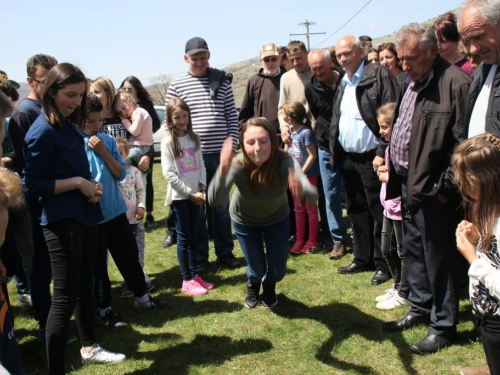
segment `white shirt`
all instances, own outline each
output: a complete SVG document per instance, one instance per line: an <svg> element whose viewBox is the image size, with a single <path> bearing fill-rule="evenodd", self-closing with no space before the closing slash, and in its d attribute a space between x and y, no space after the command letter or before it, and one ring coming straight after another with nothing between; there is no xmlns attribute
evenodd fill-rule
<svg viewBox="0 0 500 375"><path fill-rule="evenodd" d="M493 81L498 64L493 64L480 92L474 105L469 125L468 138L474 137L474 136L485 133L485 129L486 115L488 108L489 100Z"/></svg>
<svg viewBox="0 0 500 375"><path fill-rule="evenodd" d="M375 149L378 145L378 138L365 123L360 114L356 98L356 88L362 78L364 66L364 61L363 61L351 80L346 73L342 79L342 83L345 87L340 106L339 133L339 141L345 152L362 153Z"/></svg>

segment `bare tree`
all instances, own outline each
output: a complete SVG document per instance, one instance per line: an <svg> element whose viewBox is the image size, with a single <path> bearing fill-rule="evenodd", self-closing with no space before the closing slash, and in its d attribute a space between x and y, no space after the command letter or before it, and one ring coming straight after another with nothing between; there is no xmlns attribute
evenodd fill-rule
<svg viewBox="0 0 500 375"><path fill-rule="evenodd" d="M148 88L148 90L153 99L155 105L161 105L165 103L165 98L166 92L170 84L173 80L172 76L164 74L159 75L154 77L150 79L151 84Z"/></svg>

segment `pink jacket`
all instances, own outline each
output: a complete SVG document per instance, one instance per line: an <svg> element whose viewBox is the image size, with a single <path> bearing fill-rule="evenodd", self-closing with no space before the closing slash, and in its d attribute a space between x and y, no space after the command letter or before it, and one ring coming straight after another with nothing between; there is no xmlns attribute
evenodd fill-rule
<svg viewBox="0 0 500 375"><path fill-rule="evenodd" d="M142 108L138 107L132 112L131 121L126 118L122 118L122 122L126 129L131 134L130 141L130 145L141 146L153 146L153 140L152 119L146 110Z"/></svg>
<svg viewBox="0 0 500 375"><path fill-rule="evenodd" d="M386 192L389 173L387 173L387 178L386 182L383 182L381 188L380 197L381 203L384 208L384 213L383 211L384 216L390 219L400 221L402 220L401 201L398 199L391 199L386 201ZM389 169L389 147L387 147L385 153L385 164Z"/></svg>

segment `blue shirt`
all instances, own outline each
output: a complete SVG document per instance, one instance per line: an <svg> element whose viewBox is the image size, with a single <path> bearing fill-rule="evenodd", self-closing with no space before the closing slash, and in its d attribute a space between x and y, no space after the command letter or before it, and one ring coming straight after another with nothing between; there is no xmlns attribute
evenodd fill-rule
<svg viewBox="0 0 500 375"><path fill-rule="evenodd" d="M339 141L345 152L363 153L377 148L379 143L377 136L371 131L362 118L359 110L356 98L356 88L360 81L363 75L364 65L364 60L350 81L347 73L342 79L342 83L344 90L340 105L339 134Z"/></svg>
<svg viewBox="0 0 500 375"><path fill-rule="evenodd" d="M292 142L288 147L288 153L292 155L299 163L302 168L304 166L309 156L306 147L312 144L316 147L315 137L313 132L308 126L304 126L297 132L293 133L293 126L289 126L290 130ZM318 158L317 157L310 169L306 172L306 176L309 177L319 176L320 175Z"/></svg>
<svg viewBox="0 0 500 375"><path fill-rule="evenodd" d="M55 181L75 177L81 177L88 180L92 178L83 143L83 138L72 123L66 120L63 129L56 129L46 121L45 116L40 115L27 132L23 147L26 164L23 181L25 186L27 195L34 198L39 198L43 207L41 222L42 226L60 220L70 218L74 219L85 225L95 226L104 218L99 204L90 203L87 197L81 193L79 189L75 189L55 195Z"/></svg>
<svg viewBox="0 0 500 375"><path fill-rule="evenodd" d="M122 171L120 177L115 178L100 155L87 145L91 136L83 134L83 140L92 176L95 180L103 184L103 195L100 201L101 208L104 215L104 219L99 224L109 221L126 212L127 208L119 187L119 182L125 178L126 174L126 169L125 164L120 155L116 142L112 136L98 133L97 137L103 141L112 157L122 165Z"/></svg>

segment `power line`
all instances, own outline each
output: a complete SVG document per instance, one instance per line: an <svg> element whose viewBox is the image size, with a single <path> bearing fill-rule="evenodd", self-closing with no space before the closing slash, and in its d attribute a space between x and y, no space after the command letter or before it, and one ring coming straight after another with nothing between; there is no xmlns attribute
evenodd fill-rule
<svg viewBox="0 0 500 375"><path fill-rule="evenodd" d="M345 26L361 12L372 0L370 0L357 12L346 22L333 33L324 40L319 43L312 48L314 48L318 46L329 39L339 31Z"/></svg>
<svg viewBox="0 0 500 375"><path fill-rule="evenodd" d="M306 35L306 38L307 50L310 50L309 37L309 35L322 34L326 34L326 32L314 33L310 33L309 31L309 27L310 25L314 25L317 23L313 22L309 22L307 19L304 23L297 24L300 26L305 26L306 28L306 33L304 34L290 34L290 36L299 35Z"/></svg>

